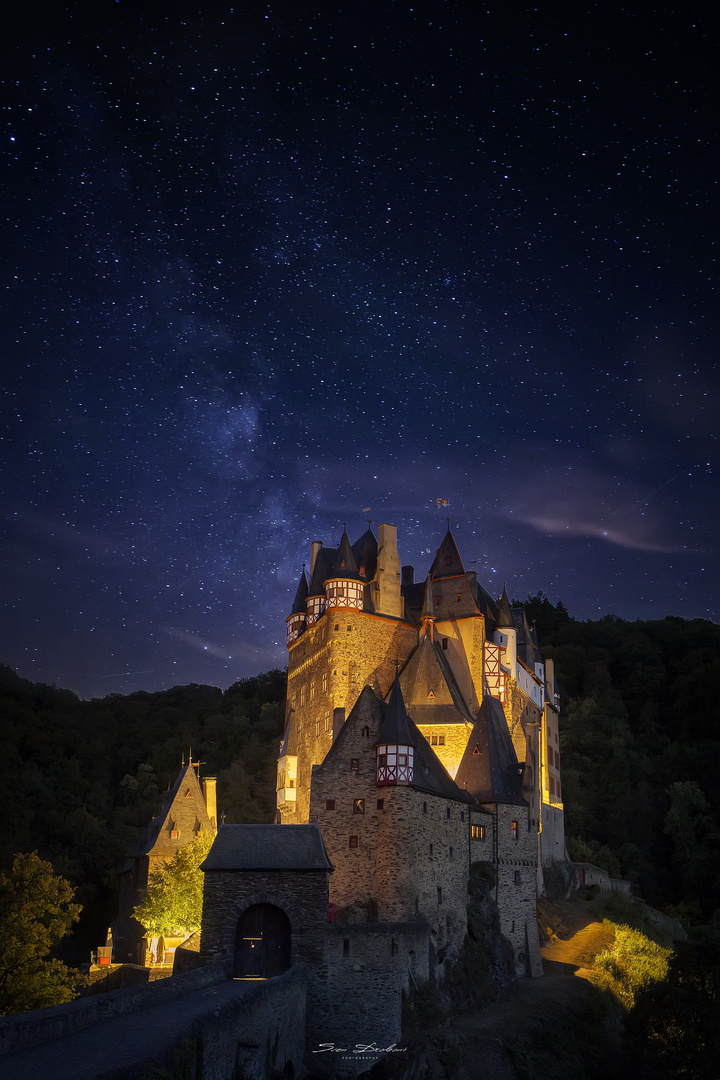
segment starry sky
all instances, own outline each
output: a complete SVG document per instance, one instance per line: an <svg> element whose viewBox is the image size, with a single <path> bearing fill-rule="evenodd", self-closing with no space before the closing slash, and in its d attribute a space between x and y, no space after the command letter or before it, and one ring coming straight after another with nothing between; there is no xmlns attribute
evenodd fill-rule
<svg viewBox="0 0 720 1080"><path fill-rule="evenodd" d="M490 592L520 598L541 590L578 618L720 617L718 450L720 398L716 248L718 240L717 38L705 5L532 5L431 0L427 2L138 4L97 0L18 12L2 43L2 442L2 616L0 659L26 678L67 687L86 697L197 682L221 685L286 663L285 621L312 539L337 546L345 522L354 541L371 521L396 524L401 559L424 577L449 520L464 560Z"/></svg>

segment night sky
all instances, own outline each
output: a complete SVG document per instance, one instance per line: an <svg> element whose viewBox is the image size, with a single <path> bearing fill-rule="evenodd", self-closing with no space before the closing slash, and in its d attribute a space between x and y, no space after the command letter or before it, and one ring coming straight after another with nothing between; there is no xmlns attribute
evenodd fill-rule
<svg viewBox="0 0 720 1080"><path fill-rule="evenodd" d="M400 555L423 578L447 526L443 497L464 562L493 594L521 598L541 590L578 618L720 618L718 451L720 396L716 249L718 236L717 36L696 5L540 7L456 2L271 3L137 5L96 0L22 12L2 42L3 157L2 322L2 624L0 658L24 676L92 696L194 682L222 685L286 662L284 621L313 538L336 547L345 521L354 541L371 521L397 524Z"/></svg>

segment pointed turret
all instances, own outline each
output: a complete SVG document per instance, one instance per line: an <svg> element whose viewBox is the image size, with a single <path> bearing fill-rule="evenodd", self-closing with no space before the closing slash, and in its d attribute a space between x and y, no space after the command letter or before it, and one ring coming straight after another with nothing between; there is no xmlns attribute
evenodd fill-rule
<svg viewBox="0 0 720 1080"><path fill-rule="evenodd" d="M434 638L434 625L435 619L432 590L431 576L428 573L425 585L425 592L422 616L422 624L421 637L427 637L432 642Z"/></svg>
<svg viewBox="0 0 720 1080"><path fill-rule="evenodd" d="M499 629L515 628L512 610L505 586L504 584L503 592L498 604L498 614L495 626Z"/></svg>
<svg viewBox="0 0 720 1080"><path fill-rule="evenodd" d="M369 526L365 533L351 546L355 558L359 576L366 581L371 581L375 575L377 561L378 543L372 530Z"/></svg>
<svg viewBox="0 0 720 1080"><path fill-rule="evenodd" d="M513 745L502 706L496 698L485 695L455 778L457 785L463 787L481 803L526 805L522 790L522 767L519 763Z"/></svg>
<svg viewBox="0 0 720 1080"><path fill-rule="evenodd" d="M364 585L358 573L357 566L347 532L344 530L331 573L327 577L324 585L325 593L325 610L348 608L363 610L363 601Z"/></svg>
<svg viewBox="0 0 720 1080"><path fill-rule="evenodd" d="M406 712L399 680L396 675L387 707L377 738L377 786L408 786L413 783L414 769L414 757L416 741L412 723L408 717Z"/></svg>
<svg viewBox="0 0 720 1080"><path fill-rule="evenodd" d="M316 542L313 546L313 554L312 569L307 598L307 626L310 627L314 625L323 613L325 609L325 582L332 570L337 554L336 549L327 548Z"/></svg>
<svg viewBox="0 0 720 1080"><path fill-rule="evenodd" d="M290 614L286 620L287 628L287 642L288 648L298 638L305 628L307 615L307 608L308 584L304 565Z"/></svg>

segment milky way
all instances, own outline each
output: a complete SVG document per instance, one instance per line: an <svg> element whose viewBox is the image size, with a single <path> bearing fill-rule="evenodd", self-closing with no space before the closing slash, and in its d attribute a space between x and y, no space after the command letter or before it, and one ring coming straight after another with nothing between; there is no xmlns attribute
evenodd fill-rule
<svg viewBox="0 0 720 1080"><path fill-rule="evenodd" d="M424 575L446 527L445 497L460 550L488 590L520 598L541 590L579 618L720 617L716 451L720 401L715 249L718 235L714 41L698 9L656 10L651 18L608 5L557 17L527 7L457 3L291 4L187 6L76 3L40 22L32 10L6 33L3 47L4 234L3 619L0 658L26 677L69 687L86 696L204 681L221 685L285 662L284 621L313 538L337 545L345 521L354 540L371 521L396 523L401 559Z"/></svg>

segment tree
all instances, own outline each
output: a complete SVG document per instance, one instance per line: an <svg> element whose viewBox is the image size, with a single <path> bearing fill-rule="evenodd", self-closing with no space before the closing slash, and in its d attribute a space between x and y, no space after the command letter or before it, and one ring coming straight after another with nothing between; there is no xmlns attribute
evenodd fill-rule
<svg viewBox="0 0 720 1080"><path fill-rule="evenodd" d="M149 936L171 936L178 937L191 934L200 928L202 916L203 873L199 868L210 848L214 838L209 834L201 833L189 844L179 849L171 859L159 869L151 873L145 897L132 913Z"/></svg>
<svg viewBox="0 0 720 1080"><path fill-rule="evenodd" d="M59 960L49 958L50 952L78 919L82 907L71 902L74 892L73 887L62 877L54 873L52 865L40 859L37 852L15 855L11 870L0 873L0 1016L67 1002L76 997L82 977Z"/></svg>

